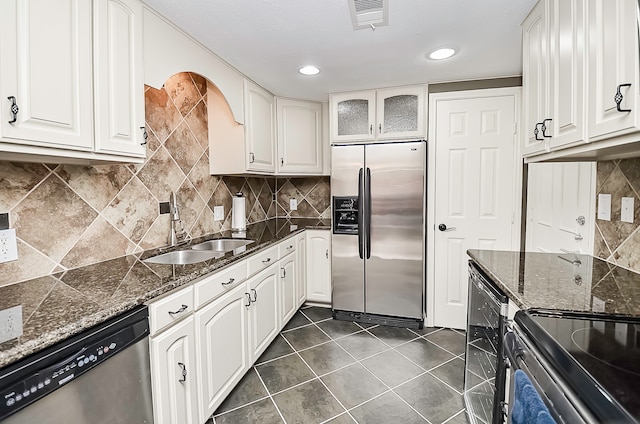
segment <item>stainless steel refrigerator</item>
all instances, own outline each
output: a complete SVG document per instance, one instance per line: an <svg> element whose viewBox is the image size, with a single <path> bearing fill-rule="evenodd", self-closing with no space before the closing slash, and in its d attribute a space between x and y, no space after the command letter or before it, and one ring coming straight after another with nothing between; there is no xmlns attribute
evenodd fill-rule
<svg viewBox="0 0 640 424"><path fill-rule="evenodd" d="M332 195L332 306L335 318L384 324L422 327L424 306L424 274L425 240L424 229L425 209L426 141L338 145L332 146L331 191Z"/></svg>

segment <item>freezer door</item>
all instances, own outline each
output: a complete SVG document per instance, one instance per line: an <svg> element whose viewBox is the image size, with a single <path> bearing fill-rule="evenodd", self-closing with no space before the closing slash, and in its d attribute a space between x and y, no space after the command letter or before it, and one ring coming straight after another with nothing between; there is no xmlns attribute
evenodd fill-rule
<svg viewBox="0 0 640 424"><path fill-rule="evenodd" d="M332 306L334 310L341 310L359 312L364 312L364 262L362 251L364 234L359 224L357 234L336 234L338 220L333 219L332 223L333 229L332 236ZM346 197L359 196L359 174L364 178L364 146L359 145L332 147L332 165L331 178L332 208L335 199L339 202ZM361 208L361 202L359 198L356 207Z"/></svg>
<svg viewBox="0 0 640 424"><path fill-rule="evenodd" d="M366 159L367 195L370 191L370 199L365 199L365 205L370 203L370 231L365 265L366 285L365 303L367 313L423 319L424 220L425 191L424 186L426 155L426 142L413 142L408 143L381 144L367 145L365 153Z"/></svg>

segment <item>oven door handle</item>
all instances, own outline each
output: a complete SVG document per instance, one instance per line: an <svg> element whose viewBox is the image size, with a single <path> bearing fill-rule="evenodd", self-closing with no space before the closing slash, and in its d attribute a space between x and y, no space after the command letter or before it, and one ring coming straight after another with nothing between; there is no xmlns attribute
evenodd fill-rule
<svg viewBox="0 0 640 424"><path fill-rule="evenodd" d="M508 359L511 366L514 370L520 369L517 359L524 360L525 356L524 349L518 341L516 336L511 330L505 334L504 339L504 351Z"/></svg>

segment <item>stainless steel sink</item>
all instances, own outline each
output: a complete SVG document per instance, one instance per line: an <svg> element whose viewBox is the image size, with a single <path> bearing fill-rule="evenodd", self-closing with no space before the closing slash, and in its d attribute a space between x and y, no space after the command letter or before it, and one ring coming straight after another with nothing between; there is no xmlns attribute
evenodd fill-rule
<svg viewBox="0 0 640 424"><path fill-rule="evenodd" d="M252 243L254 243L254 240L240 239L214 239L192 246L192 250L201 251L228 252L243 247Z"/></svg>
<svg viewBox="0 0 640 424"><path fill-rule="evenodd" d="M224 256L223 252L196 250L180 250L178 251L173 251L149 258L143 260L143 262L161 264L183 265L196 263Z"/></svg>

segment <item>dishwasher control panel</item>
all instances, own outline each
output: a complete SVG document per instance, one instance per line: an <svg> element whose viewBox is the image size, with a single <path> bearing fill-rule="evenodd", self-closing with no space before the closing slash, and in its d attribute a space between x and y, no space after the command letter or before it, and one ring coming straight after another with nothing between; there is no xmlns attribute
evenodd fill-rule
<svg viewBox="0 0 640 424"><path fill-rule="evenodd" d="M0 420L18 410L23 408L84 374L119 352L139 339L141 332L134 327L128 327L109 335L102 334L102 338L98 340L87 340L88 344L73 346L73 351L67 353L68 347L61 347L60 351L53 355L50 361L43 360L37 363L41 366L36 368L31 372L8 386L4 386L1 394L0 413Z"/></svg>

